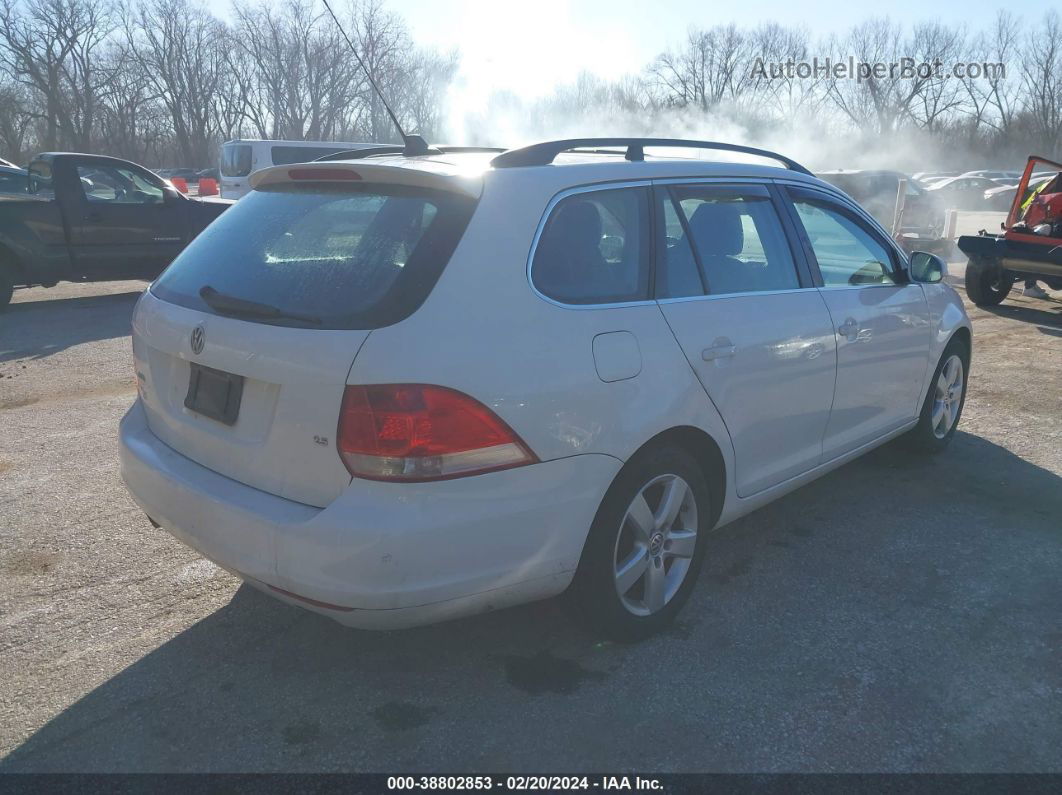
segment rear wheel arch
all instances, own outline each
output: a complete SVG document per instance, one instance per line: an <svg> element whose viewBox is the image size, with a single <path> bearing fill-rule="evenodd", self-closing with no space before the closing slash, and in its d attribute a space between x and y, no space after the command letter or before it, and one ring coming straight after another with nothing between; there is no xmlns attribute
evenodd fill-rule
<svg viewBox="0 0 1062 795"><path fill-rule="evenodd" d="M628 463L662 447L673 446L683 449L697 461L707 483L711 500L711 511L709 527L714 527L722 512L726 491L726 465L720 446L709 434L699 428L687 425L674 427L659 433L646 442L628 459Z"/></svg>
<svg viewBox="0 0 1062 795"><path fill-rule="evenodd" d="M589 531L567 597L574 613L593 631L623 642L638 641L664 629L681 610L695 586L707 548L705 536L718 520L725 486L722 454L716 442L705 432L693 426L678 426L659 433L636 450L615 475L601 502ZM679 501L671 501L674 513L661 513L665 496L659 491L649 497L651 488L669 489L671 483L679 484ZM627 517L637 515L641 518L632 524ZM633 510L639 501L643 510Z"/></svg>

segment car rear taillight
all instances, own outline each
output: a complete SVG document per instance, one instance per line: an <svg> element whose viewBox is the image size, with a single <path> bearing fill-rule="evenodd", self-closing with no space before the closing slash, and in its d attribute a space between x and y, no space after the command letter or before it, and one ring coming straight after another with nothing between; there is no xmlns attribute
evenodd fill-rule
<svg viewBox="0 0 1062 795"><path fill-rule="evenodd" d="M534 463L538 460L518 436L487 407L465 394L445 387L415 384L347 385L343 398L337 437L338 451L348 470L354 477L393 481L427 481L471 475Z"/></svg>

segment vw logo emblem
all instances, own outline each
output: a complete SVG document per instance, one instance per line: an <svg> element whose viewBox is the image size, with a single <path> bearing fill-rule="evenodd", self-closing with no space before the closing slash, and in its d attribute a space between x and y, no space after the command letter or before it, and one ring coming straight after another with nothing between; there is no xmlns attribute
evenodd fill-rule
<svg viewBox="0 0 1062 795"><path fill-rule="evenodd" d="M205 344L205 332L203 326L197 326L192 331L190 340L190 344L192 352L197 355L203 352Z"/></svg>
<svg viewBox="0 0 1062 795"><path fill-rule="evenodd" d="M664 535L658 532L654 534L650 540L649 548L650 554L654 557L658 556L664 548L665 540Z"/></svg>

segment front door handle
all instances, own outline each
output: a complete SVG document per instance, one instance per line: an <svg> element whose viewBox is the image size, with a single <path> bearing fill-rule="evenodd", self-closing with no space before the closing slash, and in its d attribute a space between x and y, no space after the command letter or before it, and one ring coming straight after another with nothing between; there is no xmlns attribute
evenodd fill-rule
<svg viewBox="0 0 1062 795"><path fill-rule="evenodd" d="M720 338L714 341L712 346L702 350L702 359L705 361L711 361L724 358L729 358L734 356L736 352L736 347L728 338Z"/></svg>
<svg viewBox="0 0 1062 795"><path fill-rule="evenodd" d="M101 222L102 218L100 214L95 212L90 212L85 215L85 221L92 223L96 223Z"/></svg>

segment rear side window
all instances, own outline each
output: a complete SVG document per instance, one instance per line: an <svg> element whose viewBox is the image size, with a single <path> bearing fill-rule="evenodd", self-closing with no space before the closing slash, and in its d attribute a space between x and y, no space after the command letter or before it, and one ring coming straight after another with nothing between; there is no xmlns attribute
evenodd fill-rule
<svg viewBox="0 0 1062 795"><path fill-rule="evenodd" d="M638 187L576 193L558 202L547 220L537 246L532 264L532 281L541 294L563 303L586 305L648 300L649 294L649 192L647 188Z"/></svg>
<svg viewBox="0 0 1062 795"><path fill-rule="evenodd" d="M202 311L215 312L199 295L207 285L223 295L277 309L276 319L263 318L260 313L245 319L278 324L337 329L374 328L397 322L417 309L430 292L463 234L476 204L472 199L447 192L400 186L363 185L356 186L282 185L254 191L211 223L178 257L151 288L158 298Z"/></svg>
<svg viewBox="0 0 1062 795"><path fill-rule="evenodd" d="M712 295L795 289L800 286L794 260L782 225L767 190L756 185L737 188L721 187L681 186L672 188L672 200L677 205L682 227L681 236L675 239L671 230L667 232L669 275L679 268L685 271L688 259L699 263L702 278ZM694 287L693 279L685 278L683 283Z"/></svg>
<svg viewBox="0 0 1062 795"><path fill-rule="evenodd" d="M220 170L222 175L228 177L243 177L251 174L252 160L252 147L247 144L230 144L222 146Z"/></svg>

